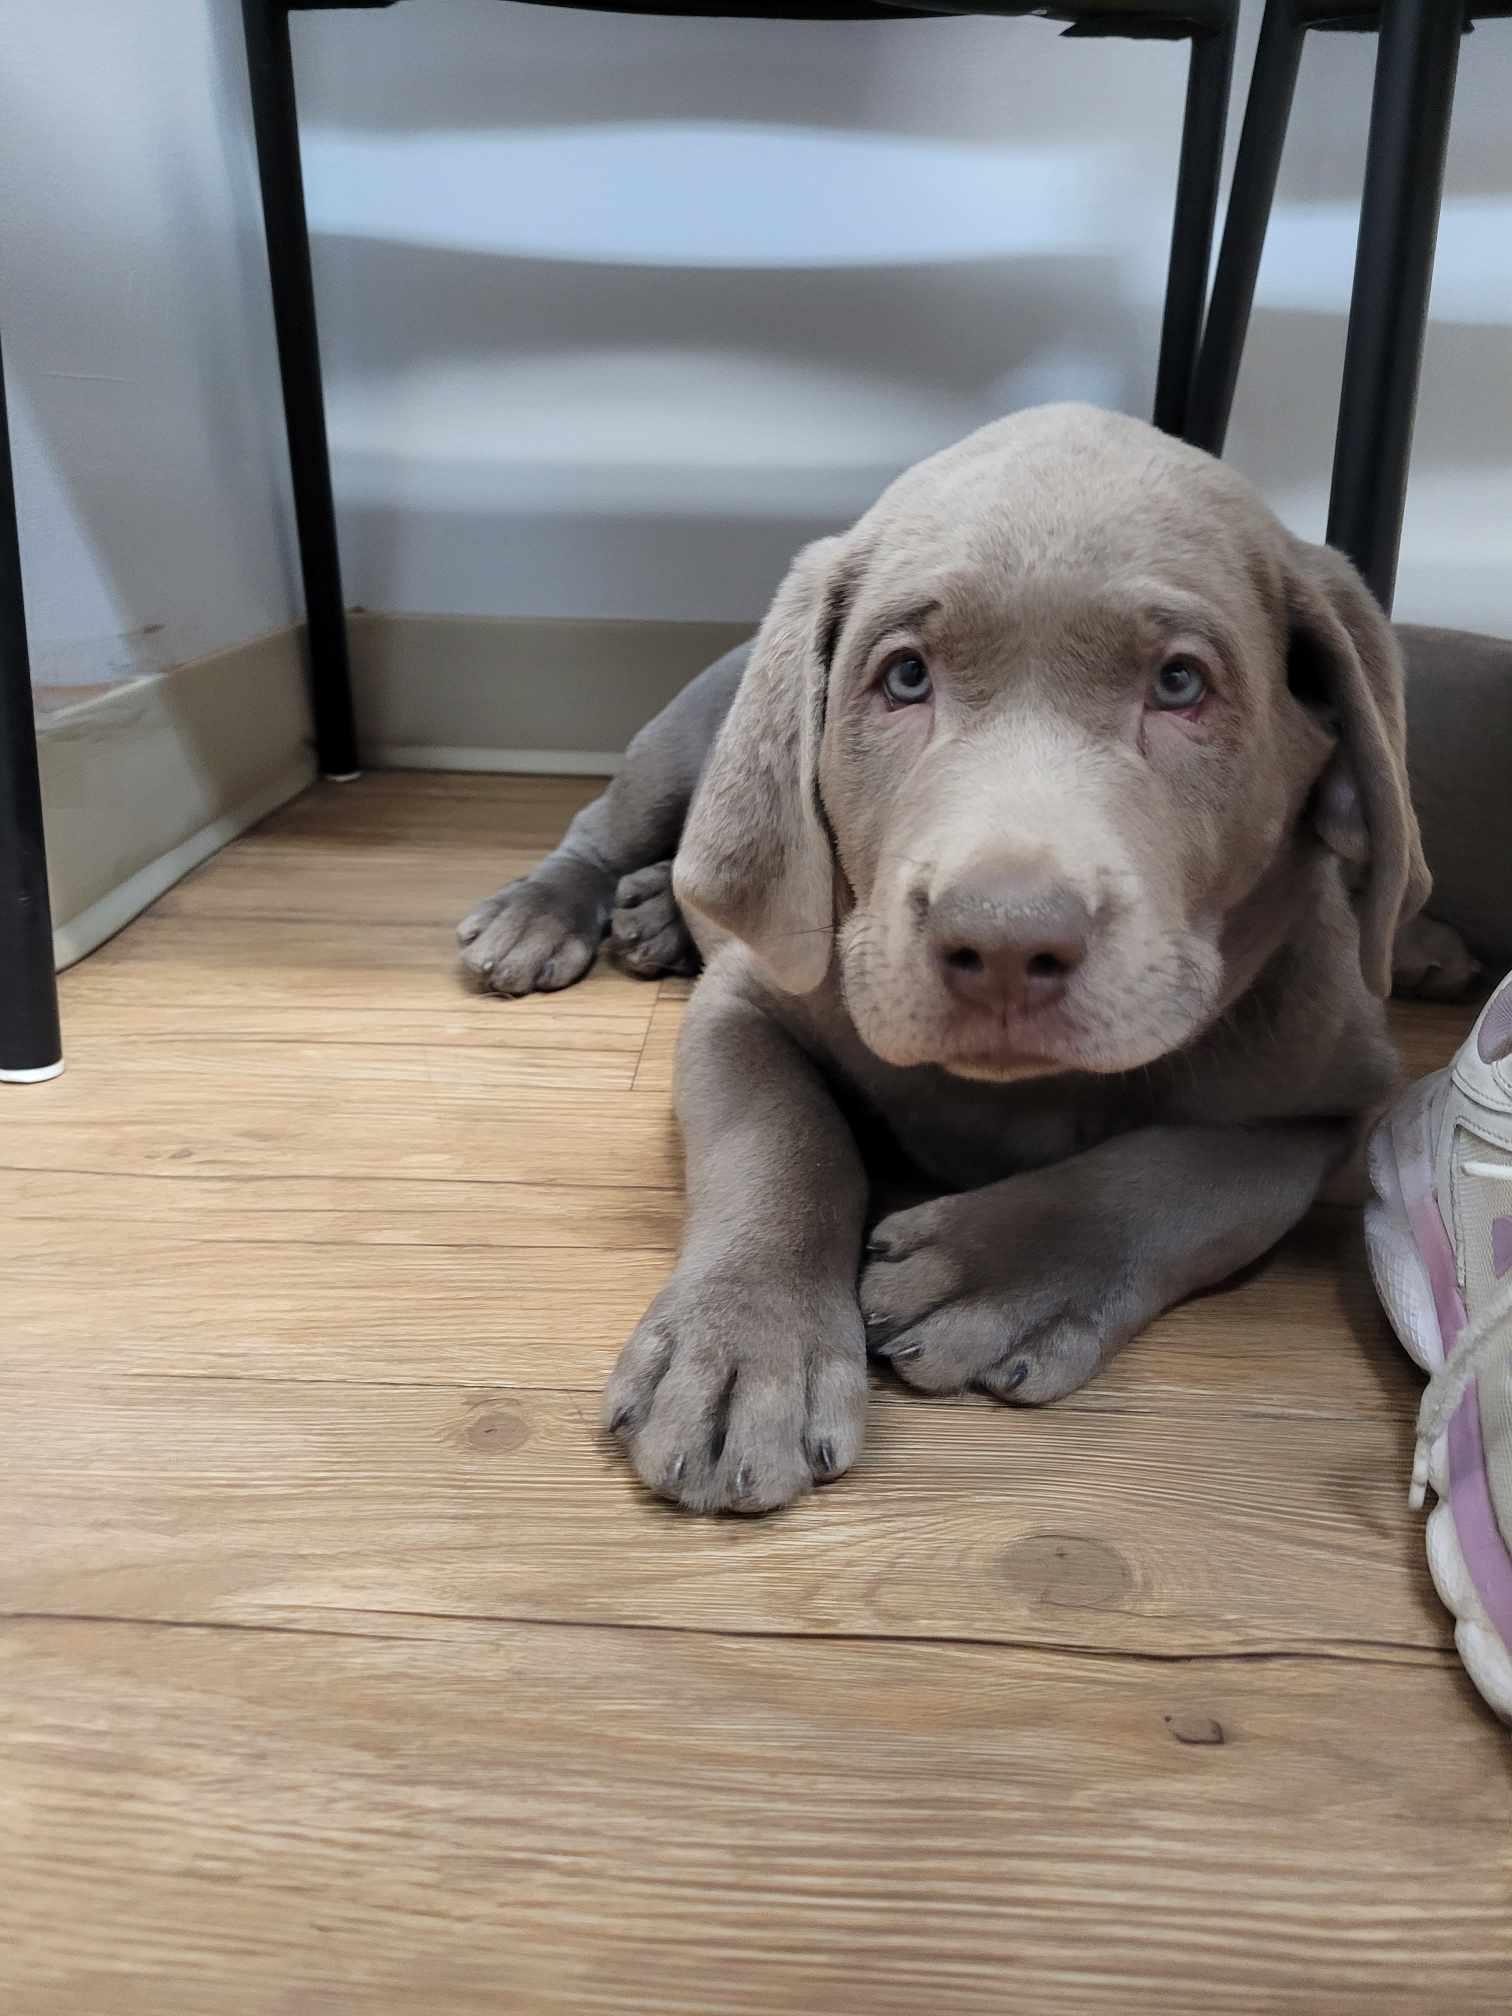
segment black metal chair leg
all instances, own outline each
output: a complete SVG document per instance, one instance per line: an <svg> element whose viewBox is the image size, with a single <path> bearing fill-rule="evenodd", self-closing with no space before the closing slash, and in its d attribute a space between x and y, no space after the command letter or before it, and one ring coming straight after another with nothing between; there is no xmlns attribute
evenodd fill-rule
<svg viewBox="0 0 1512 2016"><path fill-rule="evenodd" d="M1201 335L1219 187L1234 47L1233 21L1218 30L1193 34L1153 418L1158 428L1179 436L1187 434L1192 386Z"/></svg>
<svg viewBox="0 0 1512 2016"><path fill-rule="evenodd" d="M1353 559L1385 609L1392 606L1423 345L1464 9L1458 0L1383 0L1364 185L1326 538Z"/></svg>
<svg viewBox="0 0 1512 2016"><path fill-rule="evenodd" d="M1267 0L1259 37L1219 253L1194 380L1187 439L1216 455L1223 453L1298 74L1304 31L1294 0Z"/></svg>
<svg viewBox="0 0 1512 2016"><path fill-rule="evenodd" d="M3 376L0 361L0 1081L25 1082L51 1078L63 1068L34 718Z"/></svg>
<svg viewBox="0 0 1512 2016"><path fill-rule="evenodd" d="M355 724L300 157L286 0L242 0L252 105L306 607L318 760L326 776L349 779L358 769Z"/></svg>

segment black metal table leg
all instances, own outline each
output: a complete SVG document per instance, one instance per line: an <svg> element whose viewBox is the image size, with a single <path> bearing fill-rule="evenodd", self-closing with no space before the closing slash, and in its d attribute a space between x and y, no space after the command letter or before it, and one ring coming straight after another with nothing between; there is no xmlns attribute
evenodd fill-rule
<svg viewBox="0 0 1512 2016"><path fill-rule="evenodd" d="M1217 456L1223 452L1298 74L1304 31L1295 0L1267 0L1259 37L1219 253L1193 387L1187 439Z"/></svg>
<svg viewBox="0 0 1512 2016"><path fill-rule="evenodd" d="M1364 185L1326 538L1354 561L1386 610L1392 605L1458 56L1465 11L1459 0L1383 0Z"/></svg>
<svg viewBox="0 0 1512 2016"><path fill-rule="evenodd" d="M325 775L345 780L357 772L358 757L303 187L286 0L242 0L244 28L306 607L318 760Z"/></svg>
<svg viewBox="0 0 1512 2016"><path fill-rule="evenodd" d="M0 1081L29 1082L55 1077L63 1068L39 777L3 373L0 360Z"/></svg>
<svg viewBox="0 0 1512 2016"><path fill-rule="evenodd" d="M1234 47L1234 28L1232 19L1220 29L1193 35L1181 146L1153 418L1159 428L1178 437L1188 433L1190 400L1202 328L1220 177Z"/></svg>

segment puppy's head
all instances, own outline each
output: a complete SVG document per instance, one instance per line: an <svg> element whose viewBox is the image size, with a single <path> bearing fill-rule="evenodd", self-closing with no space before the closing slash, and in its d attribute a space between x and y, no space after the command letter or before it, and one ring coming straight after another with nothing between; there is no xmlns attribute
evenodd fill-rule
<svg viewBox="0 0 1512 2016"><path fill-rule="evenodd" d="M1400 662L1390 628L1346 561L1292 538L1232 470L1136 421L1077 407L1048 407L1008 418L905 474L846 537L822 541L800 554L773 605L691 811L675 874L680 901L746 942L782 989L813 990L835 962L860 1035L885 1060L989 1077L1133 1069L1185 1045L1223 1010L1273 944L1309 854L1323 845L1351 864L1365 978L1384 994L1396 924L1422 902L1427 883L1406 787Z"/></svg>

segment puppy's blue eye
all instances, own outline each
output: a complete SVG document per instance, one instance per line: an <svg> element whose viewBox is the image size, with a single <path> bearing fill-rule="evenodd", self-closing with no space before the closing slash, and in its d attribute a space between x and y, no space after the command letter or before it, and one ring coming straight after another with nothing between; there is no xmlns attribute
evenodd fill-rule
<svg viewBox="0 0 1512 2016"><path fill-rule="evenodd" d="M1172 711L1188 709L1200 703L1208 691L1208 681L1201 667L1192 658L1177 656L1166 661L1157 673L1151 693L1151 704L1158 708Z"/></svg>
<svg viewBox="0 0 1512 2016"><path fill-rule="evenodd" d="M881 684L884 695L890 705L897 707L915 705L928 700L932 694L932 681L928 670L922 659L915 653L903 653L891 660L884 673Z"/></svg>

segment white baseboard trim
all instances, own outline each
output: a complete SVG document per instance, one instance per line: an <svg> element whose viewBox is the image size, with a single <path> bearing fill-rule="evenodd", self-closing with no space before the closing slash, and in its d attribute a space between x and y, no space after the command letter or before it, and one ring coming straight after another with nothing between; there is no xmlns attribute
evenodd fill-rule
<svg viewBox="0 0 1512 2016"><path fill-rule="evenodd" d="M300 626L279 631L190 665L137 677L41 717L39 731L57 962L62 969L98 947L193 869L315 779ZM612 776L632 735L702 669L750 632L738 623L421 616L356 611L349 620L357 709L365 767L583 777Z"/></svg>
<svg viewBox="0 0 1512 2016"><path fill-rule="evenodd" d="M308 758L297 762L250 797L147 864L53 932L56 967L61 972L106 942L193 870L309 786L315 772Z"/></svg>
<svg viewBox="0 0 1512 2016"><path fill-rule="evenodd" d="M367 758L374 768L471 773L608 777L616 773L624 760L621 753L530 749L520 750L379 743L365 746Z"/></svg>
<svg viewBox="0 0 1512 2016"><path fill-rule="evenodd" d="M303 630L291 626L189 665L124 683L65 709L41 715L38 731L56 960L60 970L93 951L195 867L308 785L316 775L305 683Z"/></svg>
<svg viewBox="0 0 1512 2016"><path fill-rule="evenodd" d="M412 767L451 770L568 775L609 775L632 736L707 665L750 635L753 624L657 620L499 618L358 611L349 619L356 706L363 760L372 767Z"/></svg>

